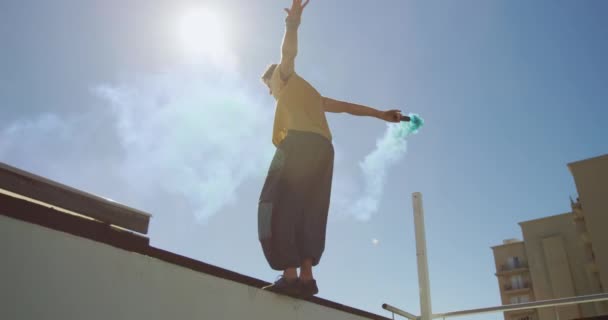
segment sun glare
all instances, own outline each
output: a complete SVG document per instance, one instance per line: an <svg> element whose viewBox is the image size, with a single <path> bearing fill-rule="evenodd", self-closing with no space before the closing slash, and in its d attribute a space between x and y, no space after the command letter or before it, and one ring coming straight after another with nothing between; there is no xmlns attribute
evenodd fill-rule
<svg viewBox="0 0 608 320"><path fill-rule="evenodd" d="M223 63L229 54L227 25L218 12L216 12L208 8L196 8L188 11L180 17L178 27L178 35L181 49L189 59L193 59L196 61L210 60L214 63Z"/></svg>

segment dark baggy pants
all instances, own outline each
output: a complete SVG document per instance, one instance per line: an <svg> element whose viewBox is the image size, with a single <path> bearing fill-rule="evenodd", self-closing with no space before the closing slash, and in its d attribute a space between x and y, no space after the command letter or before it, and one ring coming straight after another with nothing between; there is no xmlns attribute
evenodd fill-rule
<svg viewBox="0 0 608 320"><path fill-rule="evenodd" d="M300 267L304 259L311 258L314 266L318 264L325 247L325 237L333 171L334 151L331 142L323 136L315 133L290 130L287 136L277 149L261 193L258 209L258 229L259 237L265 256L271 267L276 270L284 270L290 267Z"/></svg>

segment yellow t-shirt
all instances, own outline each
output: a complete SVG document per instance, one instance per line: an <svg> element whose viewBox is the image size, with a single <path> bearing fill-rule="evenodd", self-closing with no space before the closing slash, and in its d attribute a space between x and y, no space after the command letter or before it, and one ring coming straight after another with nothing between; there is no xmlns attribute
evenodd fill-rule
<svg viewBox="0 0 608 320"><path fill-rule="evenodd" d="M272 142L277 148L287 135L288 130L297 130L317 133L324 136L331 141L332 137L325 115L322 97L316 89L306 81L294 72L290 77L286 83L280 77L279 65L272 74L270 85L272 93L277 102L275 113Z"/></svg>

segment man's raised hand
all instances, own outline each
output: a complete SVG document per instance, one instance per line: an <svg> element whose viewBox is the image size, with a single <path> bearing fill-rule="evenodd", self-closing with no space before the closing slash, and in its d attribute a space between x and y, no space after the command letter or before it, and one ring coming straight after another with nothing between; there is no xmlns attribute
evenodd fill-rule
<svg viewBox="0 0 608 320"><path fill-rule="evenodd" d="M293 0L291 8L287 8L283 9L287 12L289 18L295 19L295 20L299 21L301 17L302 13L304 9L308 4L310 0L306 0L303 4L301 0Z"/></svg>

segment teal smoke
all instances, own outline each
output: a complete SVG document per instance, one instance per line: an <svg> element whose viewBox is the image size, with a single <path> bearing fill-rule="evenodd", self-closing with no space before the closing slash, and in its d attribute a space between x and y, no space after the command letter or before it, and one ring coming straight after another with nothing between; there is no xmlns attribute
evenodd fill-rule
<svg viewBox="0 0 608 320"><path fill-rule="evenodd" d="M412 134L417 134L419 130L424 124L424 120L417 114L411 113L407 115L410 117L410 121L406 122L401 122L401 124L395 132L397 138L405 138Z"/></svg>
<svg viewBox="0 0 608 320"><path fill-rule="evenodd" d="M377 212L382 196L388 172L390 168L396 165L403 160L407 150L407 140L408 136L418 133L420 129L424 124L424 120L417 114L409 113L410 121L396 124L388 124L384 136L376 142L376 148L364 158L360 165L365 182L365 184L362 196L354 202L351 208L351 212L357 219L365 221L370 219L373 214Z"/></svg>

